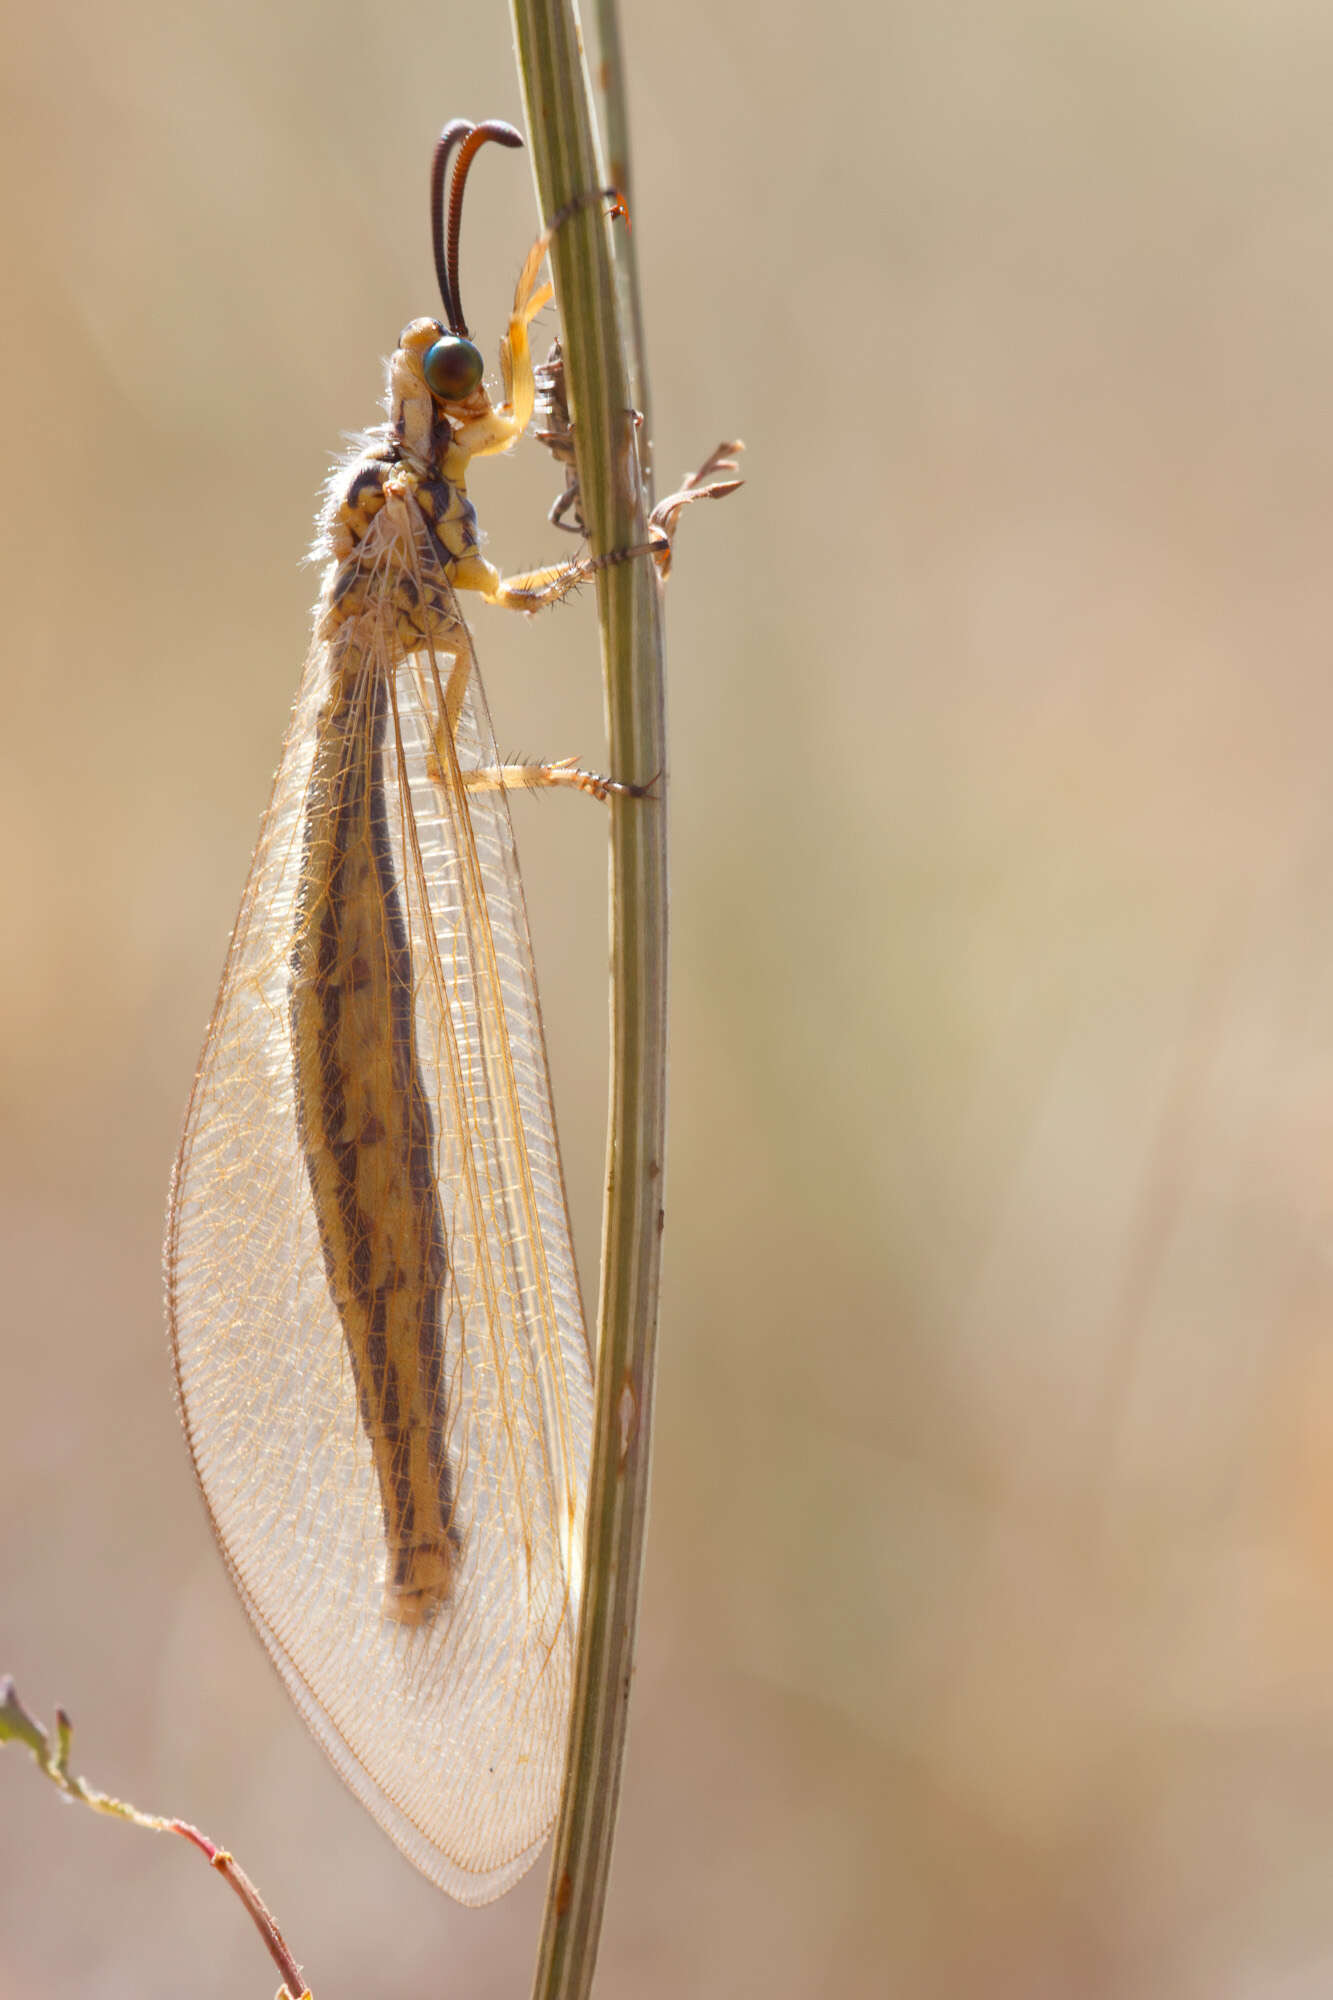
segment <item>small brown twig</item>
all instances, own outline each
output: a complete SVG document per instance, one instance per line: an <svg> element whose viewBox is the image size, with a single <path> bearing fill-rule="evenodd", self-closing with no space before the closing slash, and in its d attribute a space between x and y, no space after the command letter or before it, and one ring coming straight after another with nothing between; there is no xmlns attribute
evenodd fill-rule
<svg viewBox="0 0 1333 2000"><path fill-rule="evenodd" d="M242 1901L285 1982L277 2000L311 2000L310 1992L278 1926L254 1884L226 1850L218 1848L205 1834L183 1820L149 1814L94 1788L68 1770L73 1727L65 1711L57 1707L54 1732L48 1732L27 1711L10 1676L0 1677L0 1745L12 1740L27 1746L41 1770L68 1800L151 1831L175 1833L200 1850Z"/></svg>

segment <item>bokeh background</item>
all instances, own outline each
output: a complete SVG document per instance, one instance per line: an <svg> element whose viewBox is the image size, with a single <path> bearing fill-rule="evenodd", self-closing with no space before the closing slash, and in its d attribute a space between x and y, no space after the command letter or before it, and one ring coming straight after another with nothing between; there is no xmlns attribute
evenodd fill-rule
<svg viewBox="0 0 1333 2000"><path fill-rule="evenodd" d="M1087 2000L1323 2000L1333 1981L1333 13L1306 0L1016 0L996 6L676 2L626 12L659 468L668 481L724 435L748 440L746 492L684 522L670 596L674 953L669 1231L654 1505L635 1716L601 1993ZM382 353L432 297L424 192L429 145L447 115L520 115L504 10L440 0L9 2L0 129L3 454L3 1388L0 1392L0 1658L36 1708L73 1710L77 1764L107 1788L201 1822L256 1874L324 1999L525 1993L544 1872L480 1915L456 1910L413 1874L330 1773L252 1639L212 1547L173 1412L159 1298L160 1215L184 1102L307 636L311 505L339 436L375 417ZM236 1907L185 1850L67 1810L15 1752L0 1760L0 2000L270 1994L275 1978ZM576 800L517 804L585 1287L595 1289L605 1091L604 825ZM540 624L482 615L479 638L503 749L598 756L602 733L593 615L587 602ZM483 160L464 249L469 314L491 349L536 217L523 162ZM496 559L522 567L564 550L544 521L554 470L535 447L474 480Z"/></svg>

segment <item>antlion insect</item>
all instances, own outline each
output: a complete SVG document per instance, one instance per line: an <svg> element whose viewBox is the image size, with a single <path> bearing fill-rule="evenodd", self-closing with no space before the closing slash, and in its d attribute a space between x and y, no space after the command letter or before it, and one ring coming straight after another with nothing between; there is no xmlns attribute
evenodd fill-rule
<svg viewBox="0 0 1333 2000"><path fill-rule="evenodd" d="M500 764L459 593L525 611L555 603L602 565L587 555L505 580L482 556L465 476L471 459L512 447L534 413L528 325L552 295L538 277L557 217L525 261L500 354L503 401L491 403L458 298L458 243L465 178L483 143L522 144L510 126L454 122L442 134L432 167L432 231L445 319L411 321L388 365L387 420L332 477L319 528L326 568L307 662L197 1075L174 1178L165 1260L179 1396L196 1472L233 1581L303 1716L351 1787L418 1867L465 1903L501 1894L533 1861L556 1811L579 1606L592 1401L590 1352L577 1288L534 973L505 790L534 784L641 796L646 788L563 764ZM673 495L645 546L665 572L678 508L720 486Z"/></svg>

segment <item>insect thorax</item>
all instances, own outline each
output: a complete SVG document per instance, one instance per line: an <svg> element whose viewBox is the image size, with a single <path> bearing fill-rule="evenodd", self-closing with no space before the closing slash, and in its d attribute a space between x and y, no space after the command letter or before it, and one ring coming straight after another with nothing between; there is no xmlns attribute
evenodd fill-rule
<svg viewBox="0 0 1333 2000"><path fill-rule="evenodd" d="M388 423L366 436L363 450L336 471L330 483L322 520L323 546L331 559L325 575L320 624L324 633L373 607L381 617L387 602L395 606L398 639L406 651L445 642L457 625L457 611L449 581L454 564L479 550L477 518L464 484L469 455L458 447L450 419L435 403L421 376L419 356L406 344L413 325L389 363Z"/></svg>

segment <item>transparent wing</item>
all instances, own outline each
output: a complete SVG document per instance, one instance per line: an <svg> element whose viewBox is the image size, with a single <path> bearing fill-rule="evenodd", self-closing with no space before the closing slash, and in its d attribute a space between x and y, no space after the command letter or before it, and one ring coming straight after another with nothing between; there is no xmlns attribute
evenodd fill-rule
<svg viewBox="0 0 1333 2000"><path fill-rule="evenodd" d="M169 1306L180 1396L195 1467L221 1547L248 1610L301 1712L348 1783L411 1859L461 1902L481 1903L503 1892L534 1860L556 1812L570 1697L591 1418L591 1369L572 1253L524 903L504 793L466 791L465 771L497 762L483 691L473 670L451 737L441 708L453 663L442 647L402 658L387 608L316 644L307 665L197 1077L174 1182L167 1247ZM402 919L411 948L414 1041L429 1108L448 1267L440 1313L460 1558L450 1601L416 1627L385 1617L386 1550L381 1498L340 1320L332 1301L295 1106L290 995L308 793L340 647L352 630L387 699L387 726L365 756L379 758ZM396 562L419 573L420 553L385 542L381 579L388 604Z"/></svg>

